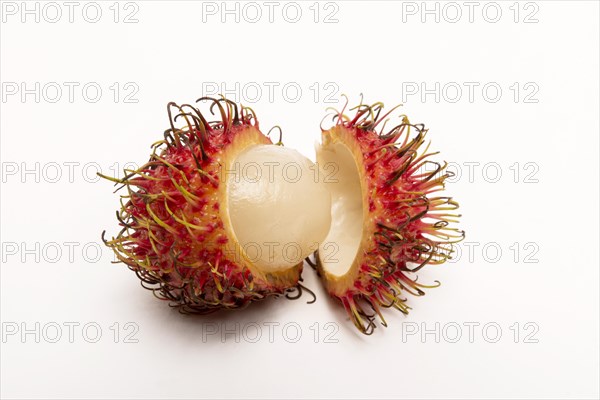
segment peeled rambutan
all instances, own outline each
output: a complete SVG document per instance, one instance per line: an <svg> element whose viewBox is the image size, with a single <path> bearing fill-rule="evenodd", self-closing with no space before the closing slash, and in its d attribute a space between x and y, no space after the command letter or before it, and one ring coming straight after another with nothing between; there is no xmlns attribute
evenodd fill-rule
<svg viewBox="0 0 600 400"><path fill-rule="evenodd" d="M383 104L366 105L361 103L352 117L344 115L344 109L333 114L334 126L326 130L322 129L322 144L317 147L317 162L322 169L333 171L325 182L332 195L332 220L329 232L316 253L316 264L307 259L317 270L328 292L342 303L355 326L364 334L371 334L375 327L375 316L378 315L383 325L387 326L381 311L382 307L394 307L406 315L410 308L406 303L405 293L420 296L424 294L423 289L438 286L439 282L429 286L418 282L415 273L428 264L441 264L451 256L453 243L464 238L464 232L450 226L460 215L453 213L459 206L451 197L438 196L438 192L444 189L444 180L451 175L442 164L428 160L437 153L429 152L429 144L423 147L427 131L423 125L411 124L404 114L399 123L391 129L385 129L391 111L382 116Z"/></svg>
<svg viewBox="0 0 600 400"><path fill-rule="evenodd" d="M281 147L281 137L276 145L259 130L259 124L253 111L223 98L219 99L202 98L197 101L211 101L210 112L217 110L218 120L209 122L196 106L168 103L170 128L164 132L164 139L154 143L149 161L135 171L127 170L123 179L107 178L126 188L127 193L121 196L121 208L116 214L122 228L116 237L104 241L115 253L117 258L135 272L145 287L183 312L206 313L223 308L241 308L253 301L301 289L299 281L304 258L316 250L317 243L326 236L330 219L330 195L324 185L313 179L314 164L297 152Z"/></svg>

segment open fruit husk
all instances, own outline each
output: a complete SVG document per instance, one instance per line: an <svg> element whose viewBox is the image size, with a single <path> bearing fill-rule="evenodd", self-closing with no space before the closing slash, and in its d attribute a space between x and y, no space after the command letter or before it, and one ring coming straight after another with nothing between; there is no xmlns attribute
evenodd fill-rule
<svg viewBox="0 0 600 400"><path fill-rule="evenodd" d="M317 162L326 176L325 182L332 195L332 223L326 239L320 244L314 264L320 275L327 292L342 303L356 327L365 334L371 334L375 327L375 317L379 316L383 325L387 326L381 309L392 307L406 314L410 308L406 303L406 293L421 297L427 288L439 286L438 280L429 285L418 281L416 273L426 266L445 262L452 254L452 244L462 239L465 233L452 226L460 216L454 212L459 205L450 197L440 195L445 181L451 174L445 170L446 165L430 160L435 154L424 141L428 130L421 124L412 124L404 114L390 129L388 118L393 110L383 115L383 103L367 105L361 103L350 117L344 114L346 108L333 113L334 126L322 130L322 143L317 146Z"/></svg>

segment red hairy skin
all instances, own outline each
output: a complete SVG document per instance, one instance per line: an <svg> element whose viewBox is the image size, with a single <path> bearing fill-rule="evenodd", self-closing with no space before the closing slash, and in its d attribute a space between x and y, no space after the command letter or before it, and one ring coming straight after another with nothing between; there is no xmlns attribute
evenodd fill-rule
<svg viewBox="0 0 600 400"><path fill-rule="evenodd" d="M429 152L429 144L424 146L427 131L424 126L411 124L406 116L402 116L401 123L390 129L379 127L392 111L380 117L383 104L377 103L371 106L360 105L352 119L343 115L344 110L334 115L337 124L329 130L323 130L323 143L342 142L352 149L359 171L364 198L369 200L367 204L363 200L363 243L352 267L343 279L329 274L324 270L317 254L315 265L329 293L342 303L355 326L364 334L371 334L375 327L375 316L379 316L383 325L387 326L380 309L394 307L406 315L410 308L406 303L405 292L419 297L424 294L423 289L439 286L439 282L429 286L419 283L415 273L427 265L444 263L452 254L452 244L463 239L465 233L451 226L461 215L453 213L459 206L451 197L441 196L437 193L444 189L444 182L451 174L444 170L446 166L429 160L435 153Z"/></svg>
<svg viewBox="0 0 600 400"><path fill-rule="evenodd" d="M125 263L139 278L143 286L184 313L208 313L224 308L231 309L244 307L253 301L279 295L297 287L302 265L281 272L263 273L252 266L240 251L233 238L226 210L226 187L222 172L237 154L246 147L257 144L270 144L271 140L260 132L258 122L253 111L225 99L203 99L212 101L210 111L218 110L220 120L209 123L196 107L187 104L180 106L169 102L168 109L171 128L164 132L164 139L152 144L153 151L148 162L136 171L126 171L123 179L110 179L126 188L127 194L121 196L121 208L116 214L122 228L116 237L103 242L115 252L119 261ZM175 121L185 121L184 128L175 128ZM172 110L178 112L173 118Z"/></svg>

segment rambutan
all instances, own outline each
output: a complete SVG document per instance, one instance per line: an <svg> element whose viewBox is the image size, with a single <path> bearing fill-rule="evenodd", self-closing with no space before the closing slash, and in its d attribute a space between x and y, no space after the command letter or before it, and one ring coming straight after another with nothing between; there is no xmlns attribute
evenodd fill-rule
<svg viewBox="0 0 600 400"><path fill-rule="evenodd" d="M127 193L121 196L121 208L116 214L122 228L116 237L104 241L115 253L117 258L135 272L145 287L183 312L206 313L223 308L242 308L251 302L302 288L299 282L303 259L316 250L317 243L327 235L330 219L330 195L325 186L313 179L314 164L298 153L281 146L281 134L277 145L260 131L254 111L225 99L202 98L197 101L211 101L210 112L217 110L218 120L209 122L196 106L168 103L170 127L164 133L164 138L154 143L149 161L135 171L127 170L123 179L107 178L126 188ZM177 120L184 123L182 127L176 127Z"/></svg>
<svg viewBox="0 0 600 400"><path fill-rule="evenodd" d="M334 169L335 175L325 181L332 195L332 222L328 235L320 245L316 255L316 264L307 259L317 270L328 292L342 303L355 326L364 334L371 334L375 327L375 316L378 315L383 325L387 326L381 311L382 307L394 307L406 315L410 308L406 303L405 293L420 296L424 294L423 289L438 286L439 282L429 286L418 282L415 273L426 265L443 263L451 256L453 243L465 237L463 232L451 226L460 215L453 213L459 206L452 198L438 195L450 173L445 171L446 163L442 165L428 159L437 153L429 152L429 144L424 146L427 130L422 124L411 124L404 114L399 123L391 129L385 129L391 111L382 116L383 104L366 105L361 102L352 118L344 115L345 108L333 114L334 126L326 130L322 128L322 144L317 147L317 163L324 169Z"/></svg>

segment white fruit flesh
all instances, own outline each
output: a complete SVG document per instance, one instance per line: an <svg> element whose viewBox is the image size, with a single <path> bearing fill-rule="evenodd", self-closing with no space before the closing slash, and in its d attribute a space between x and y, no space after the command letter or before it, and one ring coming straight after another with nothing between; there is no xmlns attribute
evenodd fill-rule
<svg viewBox="0 0 600 400"><path fill-rule="evenodd" d="M227 177L228 211L234 233L244 255L253 265L264 271L279 271L295 266L316 250L327 234L331 221L331 201L329 192L323 183L319 181L316 165L296 151L275 145L255 145L240 153L226 171Z"/></svg>
<svg viewBox="0 0 600 400"><path fill-rule="evenodd" d="M358 169L352 153L348 147L340 142L325 145L317 146L317 159L318 165L325 169L325 183L331 194L331 205L332 223L327 236L319 248L319 256L322 268L328 273L339 278L346 274L352 265L360 247L363 231L363 197Z"/></svg>

